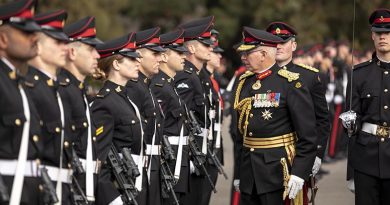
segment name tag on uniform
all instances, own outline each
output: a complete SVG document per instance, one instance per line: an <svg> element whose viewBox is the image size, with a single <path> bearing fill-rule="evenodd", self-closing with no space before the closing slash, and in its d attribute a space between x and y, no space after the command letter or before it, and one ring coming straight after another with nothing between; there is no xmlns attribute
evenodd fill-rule
<svg viewBox="0 0 390 205"><path fill-rule="evenodd" d="M263 93L259 94L255 94L254 99L253 107L256 108L263 108L274 107L278 107L280 102L280 93Z"/></svg>

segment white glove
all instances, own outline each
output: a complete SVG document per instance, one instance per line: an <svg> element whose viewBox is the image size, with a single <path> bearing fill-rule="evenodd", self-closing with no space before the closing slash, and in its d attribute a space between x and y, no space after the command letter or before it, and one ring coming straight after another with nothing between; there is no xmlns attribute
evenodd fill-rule
<svg viewBox="0 0 390 205"><path fill-rule="evenodd" d="M190 161L190 174L194 174L195 172L195 167L192 161Z"/></svg>
<svg viewBox="0 0 390 205"><path fill-rule="evenodd" d="M303 188L304 183L304 179L301 179L301 178L294 175L291 175L288 184L288 188L287 192L289 195L289 199L294 199L299 191Z"/></svg>
<svg viewBox="0 0 390 205"><path fill-rule="evenodd" d="M321 158L317 157L316 156L314 164L312 168L312 175L315 176L318 172L320 169L322 161Z"/></svg>
<svg viewBox="0 0 390 205"><path fill-rule="evenodd" d="M353 193L355 193L355 188L354 179L349 180L347 182L347 186L348 190L352 192Z"/></svg>
<svg viewBox="0 0 390 205"><path fill-rule="evenodd" d="M233 184L233 185L236 191L237 190L238 191L239 190L240 180L238 179L234 179Z"/></svg>
<svg viewBox="0 0 390 205"><path fill-rule="evenodd" d="M114 200L109 203L109 205L123 205L124 204L121 197L122 196L118 196L118 197L114 199Z"/></svg>

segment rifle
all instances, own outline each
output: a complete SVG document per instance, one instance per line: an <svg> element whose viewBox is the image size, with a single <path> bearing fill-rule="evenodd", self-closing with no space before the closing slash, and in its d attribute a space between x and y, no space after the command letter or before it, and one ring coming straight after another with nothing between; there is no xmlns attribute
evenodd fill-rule
<svg viewBox="0 0 390 205"><path fill-rule="evenodd" d="M73 204L78 205L88 205L90 204L87 198L77 180L75 176L73 174L72 176L72 181L71 185L72 199Z"/></svg>
<svg viewBox="0 0 390 205"><path fill-rule="evenodd" d="M131 204L138 205L138 204L135 199L135 196L138 195L138 192L131 177L128 176L128 172L127 168L123 163L114 145L111 145L111 147L108 153L108 162L111 167L112 170L116 181L122 194L122 198L125 204Z"/></svg>
<svg viewBox="0 0 390 205"><path fill-rule="evenodd" d="M135 162L131 155L131 150L128 148L124 147L122 150L123 159L123 163L126 167L129 178L130 176L134 181L136 177L140 176L140 171L139 173L138 167Z"/></svg>
<svg viewBox="0 0 390 205"><path fill-rule="evenodd" d="M56 191L52 182L47 172L47 170L45 167L41 167L40 169L42 182L43 182L42 188L45 194L44 195L44 203L47 204L53 204L58 202L59 201L57 196Z"/></svg>
<svg viewBox="0 0 390 205"><path fill-rule="evenodd" d="M73 204L80 205L86 205L90 204L83 190L79 184L77 179L74 175L81 175L85 173L85 171L80 159L77 154L73 146L71 148L71 162L73 170L71 188L72 198Z"/></svg>
<svg viewBox="0 0 390 205"><path fill-rule="evenodd" d="M173 186L177 184L177 181L173 175L167 161L172 161L176 160L176 158L174 154L174 151L171 146L167 137L167 136L164 135L162 140L163 146L161 161L161 179L163 180L162 187L162 197L165 198L170 198L168 193L169 191L176 205L179 205L179 202L176 196Z"/></svg>
<svg viewBox="0 0 390 205"><path fill-rule="evenodd" d="M4 182L2 175L0 173L0 202L7 202L11 199L10 198L7 187Z"/></svg>
<svg viewBox="0 0 390 205"><path fill-rule="evenodd" d="M187 112L188 118L189 123L187 125L190 131L189 136L188 143L189 149L190 147L190 152L193 158L193 162L195 167L196 167L195 172L197 176L201 175L206 177L213 190L214 193L218 192L217 191L214 184L211 179L211 178L204 165L206 161L206 157L203 153L198 150L200 150L195 139L194 134L199 134L201 133L201 129L199 124L196 119L194 114L193 111L189 111L191 112Z"/></svg>
<svg viewBox="0 0 390 205"><path fill-rule="evenodd" d="M216 152L211 151L210 147L208 146L207 145L208 151L208 155L211 160L212 160L213 164L217 167L219 174L222 174L226 180L227 178L228 180L228 177L225 171L224 170L222 165L215 153Z"/></svg>

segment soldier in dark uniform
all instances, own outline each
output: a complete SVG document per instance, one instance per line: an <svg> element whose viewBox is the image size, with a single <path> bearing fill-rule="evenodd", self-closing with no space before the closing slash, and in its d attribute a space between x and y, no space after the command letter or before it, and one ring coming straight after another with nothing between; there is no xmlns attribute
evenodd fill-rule
<svg viewBox="0 0 390 205"><path fill-rule="evenodd" d="M37 55L37 37L36 33L40 28L32 19L34 8L34 1L28 0L17 1L6 4L0 6L0 18L1 22L0 29L1 44L0 53L0 93L1 97L0 106L0 138L1 142L0 151L0 169L1 176L4 181L3 188L7 193L9 199L1 197L0 204L41 204L39 186L41 182L37 167L39 163L39 153L42 149L40 138L40 132L39 117L29 95L25 91L24 75L27 73L27 61L31 59Z"/></svg>
<svg viewBox="0 0 390 205"><path fill-rule="evenodd" d="M200 73L204 65L210 58L210 51L211 53L213 43L210 38L211 34L210 31L212 28L214 18L212 18L205 24L201 24L200 26L190 27L183 25L181 27L185 28L185 44L189 52L187 53L184 70L178 73L175 77L175 84L178 94L185 103L190 111L194 111L196 117L202 129L202 133L195 137L201 152L207 155L207 139L211 133L209 133L210 121L208 114L210 105L206 97L207 94L202 85L208 83L208 87L210 88L210 83L203 81L200 77ZM195 174L191 174L191 189L190 193L186 198L186 204L198 203L198 200L205 196L204 195L203 191L194 191L197 190L201 190L202 184L206 180L204 176L198 176Z"/></svg>
<svg viewBox="0 0 390 205"><path fill-rule="evenodd" d="M160 159L160 149L162 133L162 117L159 106L149 87L152 77L157 74L159 70L160 54L164 49L159 44L159 37L160 27L149 29L135 33L136 39L137 51L142 56L141 60L140 69L138 80L134 81L130 80L126 85L129 98L137 105L140 110L141 115L144 119L144 136L146 144L146 154L148 158L148 167L147 171L149 182L149 188L148 203L152 205L160 205L162 202L161 198Z"/></svg>
<svg viewBox="0 0 390 205"><path fill-rule="evenodd" d="M103 86L92 103L91 109L93 122L96 128L96 138L98 145L98 158L104 161L99 176L99 180L96 204L123 204L120 193L116 188L113 182L115 179L109 166L107 157L112 145L120 154L123 148L130 148L132 156L136 164L140 174L135 181L135 186L140 192L136 198L138 204L147 205L147 179L146 172L144 168L144 152L145 150L142 120L139 109L130 99L127 94L126 84L128 80L138 78L139 62L140 55L135 51L135 36L133 32L122 37L108 41L96 47L101 57L98 66L104 73L106 80Z"/></svg>
<svg viewBox="0 0 390 205"><path fill-rule="evenodd" d="M371 14L369 21L371 25L372 37L375 48L375 52L372 59L366 62L356 65L353 71L353 81L348 83L347 96L347 110L351 109L356 112L357 116L355 134L351 136L352 143L349 144L350 154L348 159L354 170L355 192L355 204L360 205L367 204L380 205L390 204L390 195L388 194L390 189L390 168L389 163L390 157L389 144L390 146L389 134L390 126L389 100L390 100L388 92L389 88L390 56L390 10L386 9L378 9ZM348 92L352 85L352 93ZM352 106L350 107L350 101Z"/></svg>
<svg viewBox="0 0 390 205"><path fill-rule="evenodd" d="M204 87L208 85L206 84L210 82L208 99L210 104L209 116L212 124L211 128L212 132L212 139L209 139L208 145L212 153L207 153L210 154L216 155L220 163L223 165L224 156L223 153L222 125L223 113L223 101L222 96L220 91L220 87L217 81L214 77L215 70L219 67L222 56L221 54L224 50L218 46L218 42L216 39L213 46L213 52L211 52L210 59L207 63L206 67L201 70L204 76L209 78L209 82L205 82ZM209 161L208 171L214 184L216 184L219 172L214 161L209 158L208 163ZM203 196L201 204L209 204L211 195L212 189L208 181L204 180L203 188L205 195Z"/></svg>
<svg viewBox="0 0 390 205"><path fill-rule="evenodd" d="M185 125L186 121L185 116L186 114L184 101L182 101L176 91L174 84L174 78L177 72L182 71L184 66L185 53L187 50L183 45L184 40L183 33L183 29L160 35L161 45L167 50L161 54L160 71L152 80L151 85L151 89L156 97L158 103L161 107L164 119L163 128L163 135L167 136L168 139L175 152L176 161L169 161L170 169L176 180L178 180L174 188L177 198L182 205L184 197L189 192L190 172L188 140L188 131ZM174 199L171 195L169 198L163 200L163 204L170 205L174 203Z"/></svg>
<svg viewBox="0 0 390 205"><path fill-rule="evenodd" d="M316 153L316 142L314 106L308 88L300 78L299 74L278 67L275 60L277 44L283 40L265 31L244 27L243 34L243 43L238 49L241 53L241 59L249 71L240 77L240 81L237 87L234 105L239 117L238 123L239 135L236 140L239 152L238 160L235 166L239 166L235 179L240 179L239 186L241 193L241 204L273 204L284 204L284 198L294 199L294 204L301 204L297 202L303 200L302 188L305 180L310 176Z"/></svg>
<svg viewBox="0 0 390 205"><path fill-rule="evenodd" d="M69 150L72 143L71 133L65 127L70 125L65 124L64 114L70 110L65 110L58 89L57 73L59 69L65 65L65 60L67 49L66 45L68 38L63 32L63 26L67 16L66 11L56 11L36 15L34 18L41 27L43 31L38 34L38 56L33 59L29 62L30 66L26 81L30 82L27 90L31 95L42 121L42 138L45 148L41 156L41 166L46 168L49 176L53 182L57 196L61 204L71 204L71 198L70 187L72 171L71 159L65 156Z"/></svg>
<svg viewBox="0 0 390 205"><path fill-rule="evenodd" d="M62 97L63 104L66 110L71 110L71 112L65 114L65 122L70 125L71 131L74 143L72 145L76 153L80 158L80 163L82 163L84 173L73 173L77 177L80 185L89 201L94 201L95 190L99 160L96 160L96 145L95 128L92 126L89 105L87 99L86 86L85 78L92 75L97 67L99 55L95 48L96 45L103 42L96 38L95 21L94 17L86 17L64 27L64 31L72 41L68 45L68 51L66 60L66 64L59 74L59 92Z"/></svg>
<svg viewBox="0 0 390 205"><path fill-rule="evenodd" d="M325 87L322 83L323 75L321 77L318 69L302 64L294 64L292 61L293 53L297 47L296 39L297 33L290 25L282 22L273 22L268 26L266 30L271 33L282 38L283 42L277 45L276 63L282 68L290 71L299 73L302 80L308 88L312 97L315 110L316 120L316 128L318 140L317 141L317 154L314 165L313 164L312 174L316 175L320 168L322 159L323 159L327 143L330 133L330 127L328 107L325 96Z"/></svg>

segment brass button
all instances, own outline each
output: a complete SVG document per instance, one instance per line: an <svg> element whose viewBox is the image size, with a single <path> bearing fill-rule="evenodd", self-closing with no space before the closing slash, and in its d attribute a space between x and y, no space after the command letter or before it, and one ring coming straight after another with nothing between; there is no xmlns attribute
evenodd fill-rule
<svg viewBox="0 0 390 205"><path fill-rule="evenodd" d="M95 136L91 139L95 142L96 141L96 137Z"/></svg>
<svg viewBox="0 0 390 205"><path fill-rule="evenodd" d="M37 165L40 165L41 163L40 159L36 159L35 162Z"/></svg>
<svg viewBox="0 0 390 205"><path fill-rule="evenodd" d="M386 104L384 107L385 110L389 108L388 107Z"/></svg>
<svg viewBox="0 0 390 205"><path fill-rule="evenodd" d="M107 87L106 92L110 92L110 88L109 90Z"/></svg>
<svg viewBox="0 0 390 205"><path fill-rule="evenodd" d="M249 136L253 136L253 133L251 132L249 132Z"/></svg>
<svg viewBox="0 0 390 205"><path fill-rule="evenodd" d="M144 122L147 123L148 122L145 118Z"/></svg>
<svg viewBox="0 0 390 205"><path fill-rule="evenodd" d="M37 135L33 135L33 140L34 142L38 142L39 141L39 137Z"/></svg>
<svg viewBox="0 0 390 205"><path fill-rule="evenodd" d="M40 126L43 126L43 121L41 119L39 122Z"/></svg>
<svg viewBox="0 0 390 205"><path fill-rule="evenodd" d="M383 138L381 138L381 142L384 142L386 140Z"/></svg>
<svg viewBox="0 0 390 205"><path fill-rule="evenodd" d="M384 74L387 75L388 73L388 71L385 71Z"/></svg>
<svg viewBox="0 0 390 205"><path fill-rule="evenodd" d="M132 120L131 123L134 124L135 124L135 120Z"/></svg>
<svg viewBox="0 0 390 205"><path fill-rule="evenodd" d="M385 122L383 122L383 126L387 126L387 123Z"/></svg>
<svg viewBox="0 0 390 205"><path fill-rule="evenodd" d="M388 91L388 89L384 89L384 92L387 93Z"/></svg>
<svg viewBox="0 0 390 205"><path fill-rule="evenodd" d="M367 94L368 99L370 97L372 96L369 94Z"/></svg>
<svg viewBox="0 0 390 205"><path fill-rule="evenodd" d="M181 112L179 115L180 116L182 116Z"/></svg>
<svg viewBox="0 0 390 205"><path fill-rule="evenodd" d="M183 122L188 123L188 121L186 120Z"/></svg>
<svg viewBox="0 0 390 205"><path fill-rule="evenodd" d="M72 125L71 128L74 132L76 129L75 125Z"/></svg>
<svg viewBox="0 0 390 205"><path fill-rule="evenodd" d="M56 127L55 130L55 132L59 133L61 130L59 127Z"/></svg>
<svg viewBox="0 0 390 205"><path fill-rule="evenodd" d="M21 125L21 120L20 119L16 119L15 122L16 125L19 126Z"/></svg>
<svg viewBox="0 0 390 205"><path fill-rule="evenodd" d="M249 116L250 116L251 119L253 116L252 112Z"/></svg>
<svg viewBox="0 0 390 205"><path fill-rule="evenodd" d="M154 111L153 115L156 116L156 113Z"/></svg>
<svg viewBox="0 0 390 205"><path fill-rule="evenodd" d="M68 164L68 168L71 168L71 164L69 162Z"/></svg>
<svg viewBox="0 0 390 205"><path fill-rule="evenodd" d="M159 124L156 126L161 127L161 125Z"/></svg>
<svg viewBox="0 0 390 205"><path fill-rule="evenodd" d="M69 147L69 142L68 141L64 141L64 147L67 148Z"/></svg>
<svg viewBox="0 0 390 205"><path fill-rule="evenodd" d="M250 148L250 151L253 152L254 150L254 148Z"/></svg>
<svg viewBox="0 0 390 205"><path fill-rule="evenodd" d="M86 127L88 126L88 123L87 122L83 122L83 126Z"/></svg>
<svg viewBox="0 0 390 205"><path fill-rule="evenodd" d="M39 80L39 76L38 75L34 75L34 80L38 81Z"/></svg>

